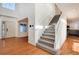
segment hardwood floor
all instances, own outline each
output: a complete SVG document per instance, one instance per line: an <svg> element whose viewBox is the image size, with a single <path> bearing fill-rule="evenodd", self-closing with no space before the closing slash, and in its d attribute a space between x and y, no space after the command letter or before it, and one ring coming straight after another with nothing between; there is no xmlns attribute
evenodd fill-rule
<svg viewBox="0 0 79 59"><path fill-rule="evenodd" d="M8 38L10 39L2 40L4 41L0 40L0 55L51 55L49 53L34 46L28 43L28 42L27 38Z"/></svg>
<svg viewBox="0 0 79 59"><path fill-rule="evenodd" d="M75 36L68 36L67 40L65 42L60 50L60 54L63 55L79 55L79 37Z"/></svg>
<svg viewBox="0 0 79 59"><path fill-rule="evenodd" d="M28 42L27 38L7 38L9 39L1 40L0 41L0 55L51 55L51 54L34 46L28 43ZM69 36L66 41L63 45L61 49L60 50L60 55L78 55L79 53L79 37L73 36Z"/></svg>

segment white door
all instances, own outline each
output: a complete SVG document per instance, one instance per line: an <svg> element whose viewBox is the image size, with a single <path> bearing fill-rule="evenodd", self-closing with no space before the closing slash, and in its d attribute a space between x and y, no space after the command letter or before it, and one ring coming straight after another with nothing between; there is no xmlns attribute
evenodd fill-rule
<svg viewBox="0 0 79 59"><path fill-rule="evenodd" d="M6 21L2 21L1 26L1 33L2 39L6 38L7 32L8 30L6 26L7 26Z"/></svg>
<svg viewBox="0 0 79 59"><path fill-rule="evenodd" d="M5 21L3 22L2 23L2 37L4 38L15 37L15 32L16 34L15 30L16 32L15 23L14 21Z"/></svg>
<svg viewBox="0 0 79 59"><path fill-rule="evenodd" d="M6 29L7 27L6 31L7 29L7 35L6 36L7 38L11 37L15 37L16 33L16 29L15 26L16 28L15 21L7 21L6 24L7 24Z"/></svg>

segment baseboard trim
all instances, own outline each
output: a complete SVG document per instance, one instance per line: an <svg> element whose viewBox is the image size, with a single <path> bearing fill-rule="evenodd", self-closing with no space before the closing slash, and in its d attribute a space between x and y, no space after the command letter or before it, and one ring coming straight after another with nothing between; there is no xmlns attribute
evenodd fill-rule
<svg viewBox="0 0 79 59"><path fill-rule="evenodd" d="M32 41L29 41L27 42L35 46L36 46L36 44L31 42Z"/></svg>
<svg viewBox="0 0 79 59"><path fill-rule="evenodd" d="M17 37L9 37L5 38L0 38L1 39L6 39L15 38Z"/></svg>
<svg viewBox="0 0 79 59"><path fill-rule="evenodd" d="M26 37L15 37L18 38L28 38L28 36L24 36Z"/></svg>
<svg viewBox="0 0 79 59"><path fill-rule="evenodd" d="M28 36L26 37L13 37L1 38L0 39L7 39L18 38L28 38Z"/></svg>

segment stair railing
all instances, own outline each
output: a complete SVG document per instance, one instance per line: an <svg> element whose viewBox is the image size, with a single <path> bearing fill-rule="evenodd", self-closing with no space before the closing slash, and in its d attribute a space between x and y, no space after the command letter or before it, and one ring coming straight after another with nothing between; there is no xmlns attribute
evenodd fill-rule
<svg viewBox="0 0 79 59"><path fill-rule="evenodd" d="M66 31L67 27L66 29L67 24L66 17L62 16L64 15L62 13L56 25L55 26L55 40L54 49L58 51L62 46L66 39L66 38L67 32L66 34L67 29Z"/></svg>
<svg viewBox="0 0 79 59"><path fill-rule="evenodd" d="M42 29L36 28L39 26L35 26L35 30L37 33L39 29L40 33L39 35L38 33L39 37L38 38L34 38L36 39L36 43L38 43L38 41L44 32L46 28L47 29L50 25L49 24L52 19L54 16L51 16L49 15L44 18L44 19L46 19L42 21L43 28ZM48 20L49 21L45 21L47 18ZM46 24L43 23L45 22ZM36 33L35 32L35 34L36 34ZM38 39L38 40L37 41L37 39Z"/></svg>

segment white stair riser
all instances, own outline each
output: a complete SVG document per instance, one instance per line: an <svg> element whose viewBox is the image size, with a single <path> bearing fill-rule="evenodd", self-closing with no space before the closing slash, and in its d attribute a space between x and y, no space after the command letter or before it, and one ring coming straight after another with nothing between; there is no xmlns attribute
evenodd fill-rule
<svg viewBox="0 0 79 59"><path fill-rule="evenodd" d="M38 42L37 47L38 47L45 50L46 51L52 54L56 54L55 50L53 49L55 48L51 48L47 46L43 45L39 43Z"/></svg>
<svg viewBox="0 0 79 59"><path fill-rule="evenodd" d="M41 38L39 39L45 40L51 42L55 43L53 42L55 42L54 38L53 40L51 39L47 39Z"/></svg>
<svg viewBox="0 0 79 59"><path fill-rule="evenodd" d="M44 33L43 35L51 36L55 36L55 34L53 33Z"/></svg>

